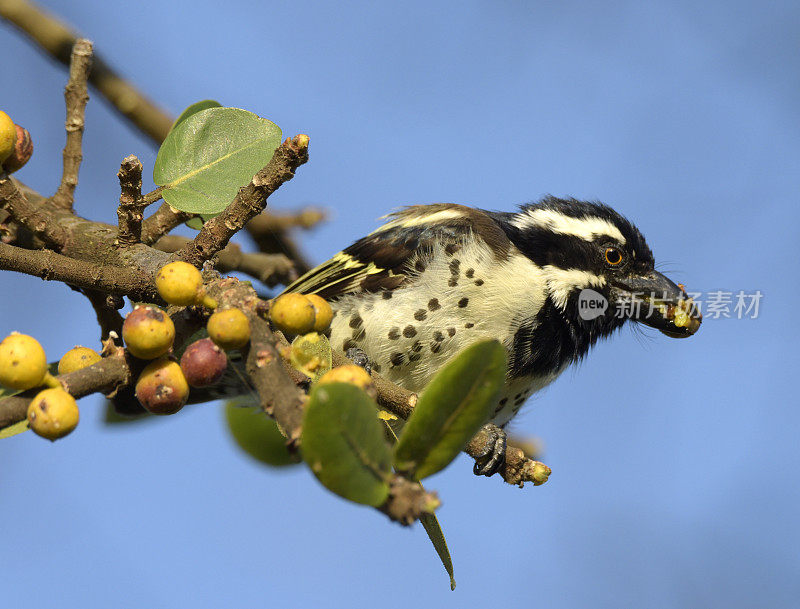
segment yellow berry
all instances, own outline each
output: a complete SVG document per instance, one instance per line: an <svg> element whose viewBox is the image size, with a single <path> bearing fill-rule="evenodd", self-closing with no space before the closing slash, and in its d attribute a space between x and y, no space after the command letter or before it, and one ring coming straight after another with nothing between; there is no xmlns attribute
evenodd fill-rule
<svg viewBox="0 0 800 609"><path fill-rule="evenodd" d="M17 133L15 125L12 119L4 112L0 110L0 163L3 163L14 151L17 138Z"/></svg>
<svg viewBox="0 0 800 609"><path fill-rule="evenodd" d="M292 335L305 334L314 330L316 314L313 304L306 296L296 293L289 293L282 295L275 299L270 309L270 319L277 328L283 332Z"/></svg>
<svg viewBox="0 0 800 609"><path fill-rule="evenodd" d="M170 304L181 306L186 306L194 304L198 301L203 282L200 271L191 264L181 261L176 261L163 266L156 275L155 281L157 290L163 299Z"/></svg>
<svg viewBox="0 0 800 609"><path fill-rule="evenodd" d="M139 359L155 359L167 353L173 344L175 333L175 327L169 316L162 310L153 306L137 306L132 312L128 314L123 324L122 332L124 341L130 353Z"/></svg>
<svg viewBox="0 0 800 609"><path fill-rule="evenodd" d="M58 364L58 374L65 374L76 371L94 364L101 360L101 356L93 349L81 346L76 346L65 353Z"/></svg>
<svg viewBox="0 0 800 609"><path fill-rule="evenodd" d="M211 315L207 324L207 330L212 341L224 350L227 351L244 347L250 341L250 326L246 315L241 310L234 308L218 311Z"/></svg>
<svg viewBox="0 0 800 609"><path fill-rule="evenodd" d="M79 410L75 399L66 391L62 388L51 388L42 391L36 395L28 406L27 415L29 425L36 434L50 440L54 440L64 437L73 431L79 422Z"/></svg>
<svg viewBox="0 0 800 609"><path fill-rule="evenodd" d="M14 332L3 340L0 344L0 384L15 390L25 390L40 386L43 382L48 370L45 352L37 340L30 336Z"/></svg>
<svg viewBox="0 0 800 609"><path fill-rule="evenodd" d="M135 389L136 397L144 408L153 414L162 415L176 414L186 403L189 395L189 386L178 363L167 359L161 359L150 363L143 370L137 382Z"/></svg>
<svg viewBox="0 0 800 609"><path fill-rule="evenodd" d="M349 364L336 367L325 374L318 380L318 384L340 382L354 385L362 389L367 390L372 388L372 380L369 374L361 367L354 364Z"/></svg>
<svg viewBox="0 0 800 609"><path fill-rule="evenodd" d="M323 298L316 294L305 295L315 310L315 320L313 328L313 331L320 333L324 332L329 328L333 318L333 312L331 306Z"/></svg>

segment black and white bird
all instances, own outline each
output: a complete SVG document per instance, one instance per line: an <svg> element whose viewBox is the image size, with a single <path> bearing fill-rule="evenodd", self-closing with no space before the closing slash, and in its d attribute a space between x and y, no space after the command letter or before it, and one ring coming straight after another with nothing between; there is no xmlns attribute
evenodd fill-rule
<svg viewBox="0 0 800 609"><path fill-rule="evenodd" d="M701 315L682 288L654 269L654 258L638 228L605 204L548 197L513 212L491 212L454 204L415 205L389 215L387 223L295 281L286 291L317 294L329 301L335 313L330 335L333 347L347 352L357 348L366 355L373 369L386 379L412 391L421 391L440 368L463 348L481 339L498 338L508 351L507 382L494 407L495 445L475 467L476 474L492 475L503 462L506 435L499 430L514 417L528 397L556 379L568 365L581 359L598 339L608 336L630 319L654 327L673 337L691 336L701 324Z"/></svg>

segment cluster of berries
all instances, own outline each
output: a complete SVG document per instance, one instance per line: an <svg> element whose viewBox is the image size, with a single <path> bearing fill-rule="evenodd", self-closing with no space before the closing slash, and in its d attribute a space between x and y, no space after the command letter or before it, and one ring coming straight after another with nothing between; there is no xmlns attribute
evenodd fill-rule
<svg viewBox="0 0 800 609"><path fill-rule="evenodd" d="M165 415L177 413L187 403L190 387L207 387L218 383L228 367L228 351L243 348L250 341L250 326L247 316L237 308L218 310L217 302L205 292L201 273L189 263L178 261L167 264L158 271L155 282L158 292L167 303L180 306L203 306L213 310L206 327L209 337L195 341L184 350L179 362L171 355L175 334L173 320L161 309L153 305L138 305L124 318L122 337L128 352L139 360L152 360L143 369L136 382L135 395L143 407L152 414ZM35 338L15 332L0 342L0 384L18 391L47 386L30 403L27 413L29 425L37 435L53 440L63 437L75 429L79 420L79 410L75 400L50 373L44 349ZM329 329L333 316L331 306L319 296L289 293L278 297L271 306L270 316L273 326L290 336L317 337ZM101 354L87 347L77 346L65 354L58 363L58 374L66 374L92 365L102 360ZM350 365L329 370L317 382L347 382L367 389L371 387L371 378L361 367Z"/></svg>

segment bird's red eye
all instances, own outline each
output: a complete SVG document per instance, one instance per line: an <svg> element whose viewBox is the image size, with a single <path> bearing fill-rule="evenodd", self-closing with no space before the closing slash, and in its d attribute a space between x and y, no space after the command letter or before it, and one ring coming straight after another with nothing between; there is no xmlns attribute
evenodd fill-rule
<svg viewBox="0 0 800 609"><path fill-rule="evenodd" d="M623 256L620 250L614 247L608 247L605 251L605 259L608 264L612 266L617 266L623 261Z"/></svg>

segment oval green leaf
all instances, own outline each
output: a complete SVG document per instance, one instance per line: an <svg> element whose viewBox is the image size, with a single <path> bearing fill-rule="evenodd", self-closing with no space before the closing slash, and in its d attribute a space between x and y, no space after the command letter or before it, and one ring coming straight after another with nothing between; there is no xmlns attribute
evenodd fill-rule
<svg viewBox="0 0 800 609"><path fill-rule="evenodd" d="M420 480L441 470L455 458L469 440L490 418L494 403L505 381L506 365L506 350L496 339L477 343L465 349L442 368L425 388L395 447L394 464L397 471L415 479Z"/></svg>
<svg viewBox="0 0 800 609"><path fill-rule="evenodd" d="M272 466L285 466L300 463L300 457L289 452L286 445L286 439L278 429L275 421L270 418L259 408L238 406L231 402L225 404L225 418L232 437L240 449L259 462Z"/></svg>
<svg viewBox="0 0 800 609"><path fill-rule="evenodd" d="M176 128L175 127L180 123L190 116L200 111L215 107L222 107L222 104L214 100L202 100L188 106L179 116L172 125L171 130Z"/></svg>
<svg viewBox="0 0 800 609"><path fill-rule="evenodd" d="M312 391L304 418L302 438L302 450L304 459L320 482L331 491L353 502L374 506L380 505L386 501L389 493L388 479L391 472L391 452L385 440L381 426L376 416L377 407L373 400L357 387L342 383L331 383L318 386Z"/></svg>
<svg viewBox="0 0 800 609"><path fill-rule="evenodd" d="M26 431L29 429L28 420L24 418L23 420L11 425L4 428L0 429L0 439L3 439L17 435Z"/></svg>
<svg viewBox="0 0 800 609"><path fill-rule="evenodd" d="M153 177L156 184L164 187L162 194L165 201L174 208L191 213L214 215L222 212L234 198L239 188L249 183L253 176L269 162L281 139L281 130L272 122L247 111L235 108L212 107L192 114L178 123L169 133L160 147L155 163Z"/></svg>

